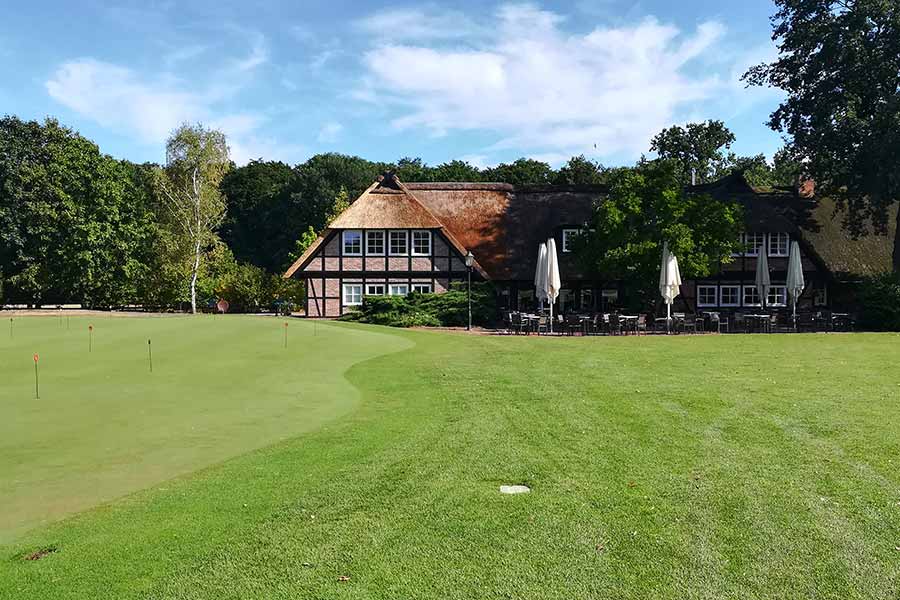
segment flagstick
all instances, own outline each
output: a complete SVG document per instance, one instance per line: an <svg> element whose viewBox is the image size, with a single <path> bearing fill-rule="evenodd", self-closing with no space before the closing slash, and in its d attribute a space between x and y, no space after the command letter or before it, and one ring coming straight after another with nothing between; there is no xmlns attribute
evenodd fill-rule
<svg viewBox="0 0 900 600"><path fill-rule="evenodd" d="M152 340L148 339L148 348L149 366L149 370L152 374L153 370L152 355L152 350L151 341Z"/></svg>
<svg viewBox="0 0 900 600"><path fill-rule="evenodd" d="M89 324L89 353L93 352L92 351L92 344L93 326Z"/></svg>
<svg viewBox="0 0 900 600"><path fill-rule="evenodd" d="M288 324L286 321L284 324L284 348L287 349L288 343Z"/></svg>
<svg viewBox="0 0 900 600"><path fill-rule="evenodd" d="M10 337L12 340L13 336L13 319L14 318L10 317Z"/></svg>
<svg viewBox="0 0 900 600"><path fill-rule="evenodd" d="M35 376L35 399L40 400L39 393L39 386L38 363L38 356L36 353L33 358L34 358Z"/></svg>

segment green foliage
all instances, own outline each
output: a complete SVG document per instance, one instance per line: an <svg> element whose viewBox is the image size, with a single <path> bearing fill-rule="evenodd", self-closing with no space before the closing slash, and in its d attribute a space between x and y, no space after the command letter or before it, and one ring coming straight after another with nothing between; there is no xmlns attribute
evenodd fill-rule
<svg viewBox="0 0 900 600"><path fill-rule="evenodd" d="M232 170L223 179L220 188L226 199L227 215L220 232L222 239L233 251L237 260L254 264L272 272L280 271L287 260L286 255L290 250L297 232L291 226L290 187L294 177L293 168L281 162L269 161L252 161L246 165Z"/></svg>
<svg viewBox="0 0 900 600"><path fill-rule="evenodd" d="M818 190L836 199L849 209L849 227L854 234L867 233L869 220L880 233L886 230L889 208L900 200L900 65L900 5L894 0L775 0L778 10L773 19L773 37L779 49L777 60L751 68L743 77L749 84L779 88L788 95L769 119L769 127L791 137L790 151L816 182ZM900 238L895 238L894 259L895 271L900 265Z"/></svg>
<svg viewBox="0 0 900 600"><path fill-rule="evenodd" d="M531 159L521 158L509 164L505 163L483 171L483 179L486 181L508 183L514 185L542 185L551 183L553 175L553 170L547 163Z"/></svg>
<svg viewBox="0 0 900 600"><path fill-rule="evenodd" d="M362 306L357 310L342 317L343 320L399 327L424 326L446 326L461 327L468 324L468 297L465 283L453 284L448 292L431 294L411 293L406 296L370 296L364 297ZM490 324L496 317L496 298L494 290L490 283L472 283L472 312L473 324L480 325Z"/></svg>
<svg viewBox="0 0 900 600"><path fill-rule="evenodd" d="M682 276L688 278L708 276L721 262L729 262L744 224L743 210L739 205L719 202L708 196L686 194L678 176L680 165L667 161L652 161L634 169L621 169L610 173L610 196L595 207L591 230L575 240L575 251L584 265L608 280L621 280L626 288L626 303L637 308L646 308L655 304L662 247L665 241L678 258Z"/></svg>
<svg viewBox="0 0 900 600"><path fill-rule="evenodd" d="M900 331L900 274L892 273L870 278L860 286L860 295L861 313L859 319L859 325L864 329L876 331Z"/></svg>
<svg viewBox="0 0 900 600"><path fill-rule="evenodd" d="M701 123L690 123L683 127L677 125L663 130L652 139L651 151L656 152L659 158L674 162L681 185L689 185L692 180L692 171L696 174L696 183L706 183L716 178L726 161L723 149L728 149L735 140L733 133L720 121L711 120Z"/></svg>
<svg viewBox="0 0 900 600"><path fill-rule="evenodd" d="M41 303L79 302L98 307L119 305L136 301L139 284L149 269L153 215L147 168L103 156L96 145L50 119L42 123L7 117L0 120L0 270L5 276L5 300L10 302Z"/></svg>
<svg viewBox="0 0 900 600"><path fill-rule="evenodd" d="M606 183L607 177L607 170L600 164L594 161L589 160L583 154L572 158L556 172L553 179L553 183L559 185L592 185Z"/></svg>

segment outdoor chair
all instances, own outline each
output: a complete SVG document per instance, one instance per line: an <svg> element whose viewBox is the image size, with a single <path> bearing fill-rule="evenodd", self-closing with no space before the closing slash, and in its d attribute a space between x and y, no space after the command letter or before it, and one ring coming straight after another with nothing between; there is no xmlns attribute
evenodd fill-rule
<svg viewBox="0 0 900 600"><path fill-rule="evenodd" d="M617 313L609 314L609 319L608 330L611 335L618 335L622 334L622 323Z"/></svg>
<svg viewBox="0 0 900 600"><path fill-rule="evenodd" d="M534 323L534 331L539 334L543 333L545 334L549 332L549 317L541 315Z"/></svg>
<svg viewBox="0 0 900 600"><path fill-rule="evenodd" d="M718 333L722 333L724 328L725 333L729 331L729 321L727 318L723 318L720 313L716 312L710 314L710 322L709 331L715 331Z"/></svg>
<svg viewBox="0 0 900 600"><path fill-rule="evenodd" d="M734 314L734 318L735 328L738 331L743 331L749 334L749 328L748 323L745 317L744 313L738 312Z"/></svg>
<svg viewBox="0 0 900 600"><path fill-rule="evenodd" d="M640 314L635 324L635 330L638 335L643 331L645 335L647 332L647 314Z"/></svg>
<svg viewBox="0 0 900 600"><path fill-rule="evenodd" d="M511 323L513 331L516 335L523 333L527 335L529 332L529 324L524 318L523 320L522 314L518 312L514 312L511 316Z"/></svg>
<svg viewBox="0 0 900 600"><path fill-rule="evenodd" d="M573 335L578 332L583 332L582 318L579 315L572 313L565 316L564 324L566 335Z"/></svg>
<svg viewBox="0 0 900 600"><path fill-rule="evenodd" d="M685 315L681 321L681 328L683 332L699 333L701 331L700 326L700 322L695 315Z"/></svg>

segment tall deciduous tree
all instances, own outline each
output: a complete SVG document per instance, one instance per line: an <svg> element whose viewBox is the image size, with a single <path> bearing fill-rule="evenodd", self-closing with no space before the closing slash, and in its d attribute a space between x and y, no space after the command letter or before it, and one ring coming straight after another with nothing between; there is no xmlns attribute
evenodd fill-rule
<svg viewBox="0 0 900 600"><path fill-rule="evenodd" d="M663 243L668 242L670 249L677 255L683 277L707 277L722 262L730 261L744 224L743 210L739 205L717 201L710 197L688 194L680 182L680 165L671 161L657 160L643 163L632 169L616 169L609 172L610 194L595 206L591 229L575 241L576 254L585 265L609 281L622 280L632 305L651 306L656 299L659 265Z"/></svg>
<svg viewBox="0 0 900 600"><path fill-rule="evenodd" d="M197 281L205 248L214 242L217 229L224 219L226 207L219 186L231 166L226 138L221 132L198 125L185 124L174 131L166 145L166 166L158 171L157 181L162 201L166 207L173 223L185 237L190 265L190 297L192 313L196 313L197 303L196 297Z"/></svg>
<svg viewBox="0 0 900 600"><path fill-rule="evenodd" d="M735 140L733 133L720 121L711 121L700 123L690 123L683 127L677 125L663 130L652 139L651 148L662 159L672 161L681 182L685 185L690 184L695 177L697 183L706 183L715 179L720 173L727 158L724 151L728 149Z"/></svg>
<svg viewBox="0 0 900 600"><path fill-rule="evenodd" d="M774 62L753 67L744 77L748 84L781 88L788 96L771 116L769 126L792 137L791 151L816 182L818 190L837 199L848 209L849 225L854 234L866 233L870 220L879 232L885 232L890 207L900 201L900 4L895 0L775 0L778 10L773 19L773 40L778 44L779 56ZM894 271L900 270L900 235L894 239Z"/></svg>
<svg viewBox="0 0 900 600"><path fill-rule="evenodd" d="M483 171L483 177L485 181L508 183L514 185L536 185L549 184L553 176L553 170L548 163L532 159L521 158L511 163L504 163Z"/></svg>

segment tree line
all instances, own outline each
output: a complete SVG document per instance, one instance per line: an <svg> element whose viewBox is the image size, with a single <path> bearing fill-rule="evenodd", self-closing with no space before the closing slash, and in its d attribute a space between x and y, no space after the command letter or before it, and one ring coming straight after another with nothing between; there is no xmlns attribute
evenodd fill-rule
<svg viewBox="0 0 900 600"><path fill-rule="evenodd" d="M225 135L198 125L182 126L167 140L165 164L138 164L104 155L96 144L50 118L41 123L8 116L0 120L0 289L3 303L30 305L76 303L99 308L135 305L155 308L189 306L194 309L218 298L226 298L239 310L265 310L278 300L296 303L302 298L302 284L282 281L279 276L332 219L383 172L392 170L404 181L486 181L525 185L614 184L666 162L667 185L684 186L693 179L704 183L739 168L760 185L784 183L795 174L777 160L771 166L763 156L739 157L727 151L735 138L722 123L713 121L666 129L653 139L654 160L641 159L634 167L608 168L583 156L573 157L557 170L543 162L526 158L482 169L458 159L433 166L413 157L388 164L336 153L320 154L294 166L276 161L256 160L238 168L230 161Z"/></svg>

